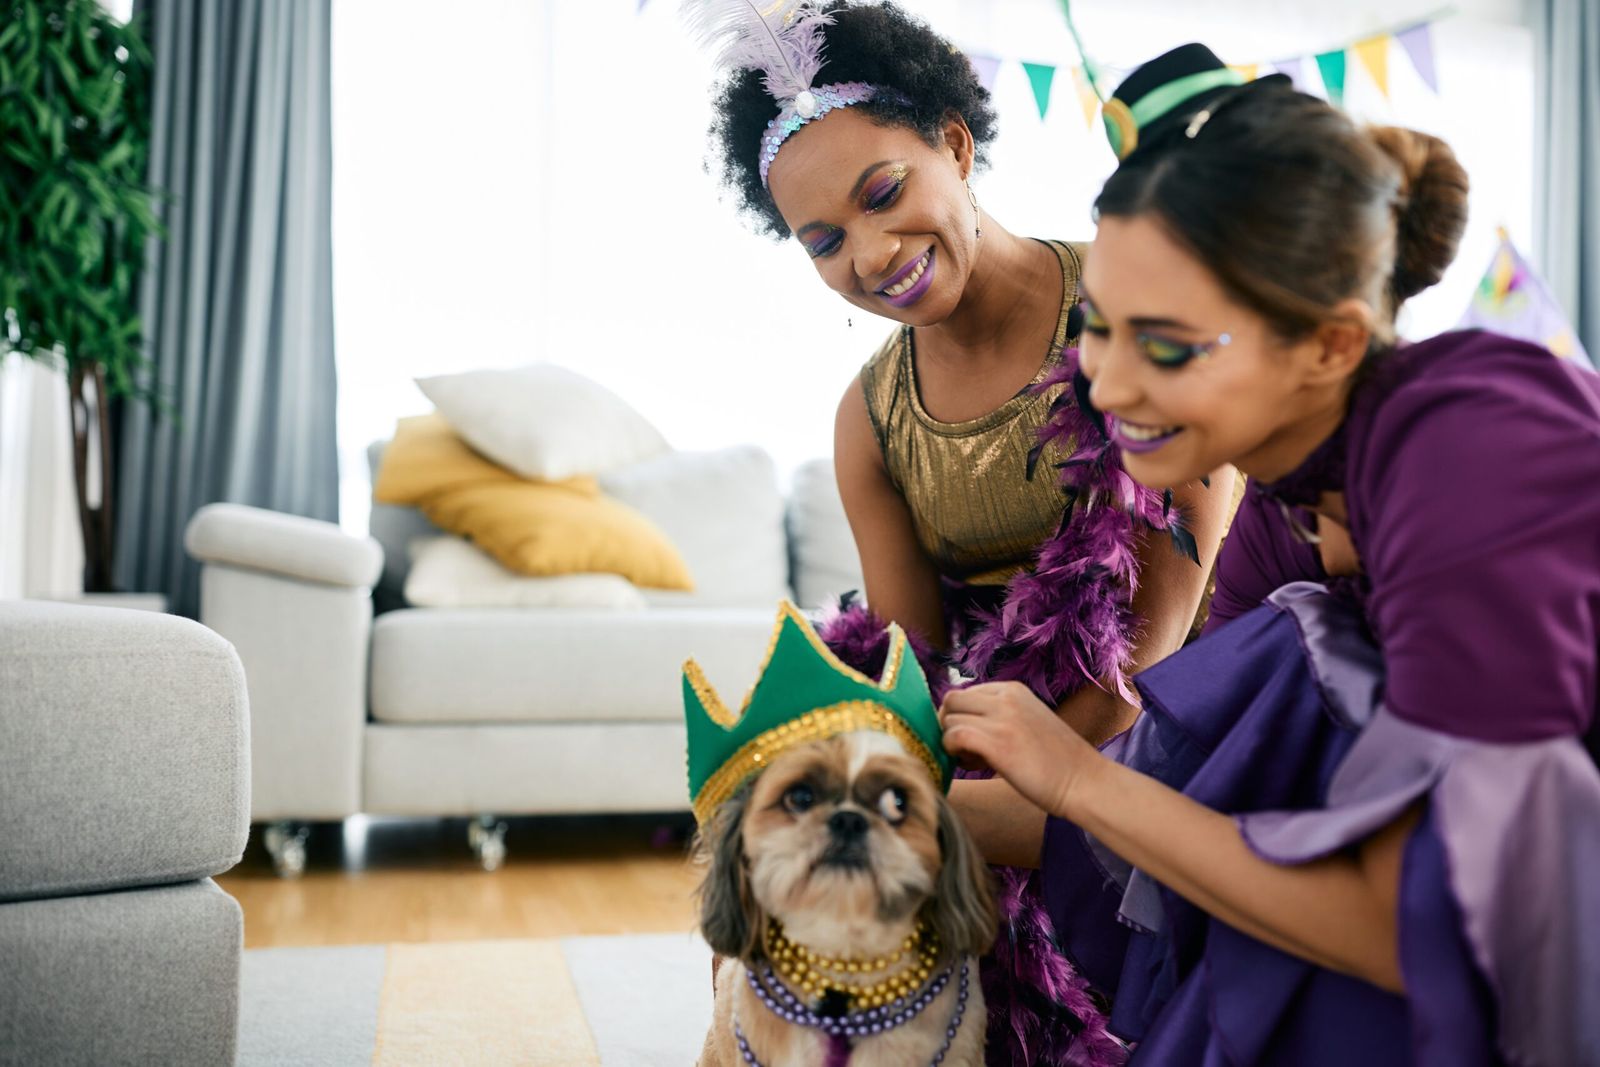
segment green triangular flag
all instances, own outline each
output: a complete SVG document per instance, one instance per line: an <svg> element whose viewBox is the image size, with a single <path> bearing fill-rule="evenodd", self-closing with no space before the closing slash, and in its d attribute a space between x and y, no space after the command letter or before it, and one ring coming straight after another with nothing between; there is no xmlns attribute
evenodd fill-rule
<svg viewBox="0 0 1600 1067"><path fill-rule="evenodd" d="M1330 102L1339 107L1343 106L1346 75L1346 57L1343 49L1315 55L1315 59L1328 92Z"/></svg>
<svg viewBox="0 0 1600 1067"><path fill-rule="evenodd" d="M1050 92L1056 70L1056 66L1024 62L1023 66L1031 84L1041 119L1045 117L1049 106Z"/></svg>

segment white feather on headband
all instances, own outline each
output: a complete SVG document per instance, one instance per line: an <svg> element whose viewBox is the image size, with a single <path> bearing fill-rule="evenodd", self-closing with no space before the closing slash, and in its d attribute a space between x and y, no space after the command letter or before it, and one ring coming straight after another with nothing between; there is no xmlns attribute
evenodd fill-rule
<svg viewBox="0 0 1600 1067"><path fill-rule="evenodd" d="M823 13L815 0L686 0L682 14L691 33L707 46L717 49L716 62L725 70L757 69L763 72L766 91L783 105L810 89L823 63L823 27L832 23L832 16Z"/></svg>

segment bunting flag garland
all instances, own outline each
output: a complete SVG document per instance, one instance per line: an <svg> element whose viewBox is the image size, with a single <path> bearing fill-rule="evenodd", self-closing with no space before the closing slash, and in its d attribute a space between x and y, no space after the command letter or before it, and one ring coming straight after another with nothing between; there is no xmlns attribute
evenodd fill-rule
<svg viewBox="0 0 1600 1067"><path fill-rule="evenodd" d="M1439 85L1434 61L1432 37L1429 24L1424 23L1397 33L1394 38L1401 44L1419 75L1432 91L1438 92Z"/></svg>
<svg viewBox="0 0 1600 1067"><path fill-rule="evenodd" d="M1231 68L1243 74L1247 80L1266 74L1284 74L1303 92L1313 92L1316 84L1306 70L1308 61L1313 61L1326 97L1337 106L1343 106L1348 83L1349 64L1348 55L1352 52L1384 98L1389 98L1391 82L1391 44L1396 42L1402 47L1422 81L1435 93L1440 91L1432 35L1433 22L1421 22L1395 30L1367 37L1342 47L1306 56L1282 59L1256 64L1230 64Z"/></svg>
<svg viewBox="0 0 1600 1067"><path fill-rule="evenodd" d="M1086 125L1092 129L1102 104L1095 92L1084 67L1080 65L1072 68L1075 87Z"/></svg>
<svg viewBox="0 0 1600 1067"><path fill-rule="evenodd" d="M1435 20L1451 12L1445 8L1423 21L1411 23L1330 50L1274 60L1228 64L1248 81L1270 74L1285 74L1301 92L1317 92L1318 85L1333 105L1344 106L1351 51L1385 99L1391 94L1391 43L1398 42L1423 83L1434 93L1440 91L1432 31ZM1095 127L1102 102L1109 90L1103 86L1113 84L1132 71L1095 62L1086 52L1071 13L1070 0L1059 0L1081 60L1070 69L1075 93L1087 127ZM1001 67L1011 62L1019 63L1027 77L1040 120L1047 119L1058 65L1028 60L1012 60L985 52L965 51L980 84L993 93ZM636 0L638 12L642 12L650 0Z"/></svg>
<svg viewBox="0 0 1600 1067"><path fill-rule="evenodd" d="M1373 79L1382 94L1387 98L1389 93L1389 43L1391 38L1384 36L1371 38L1356 43L1352 49Z"/></svg>
<svg viewBox="0 0 1600 1067"><path fill-rule="evenodd" d="M999 57L978 53L968 53L968 58L983 88L989 91L993 91L997 75L1002 61Z"/></svg>
<svg viewBox="0 0 1600 1067"><path fill-rule="evenodd" d="M1023 62L1022 64L1030 82L1041 119L1046 118L1050 100L1050 92L1056 70L1056 66L1029 62Z"/></svg>
<svg viewBox="0 0 1600 1067"><path fill-rule="evenodd" d="M1297 58L1275 61L1265 65L1269 74L1281 74L1289 78L1296 89L1302 92L1310 92L1310 82L1305 69L1305 60L1302 56Z"/></svg>
<svg viewBox="0 0 1600 1067"><path fill-rule="evenodd" d="M1548 287L1517 250L1503 227L1500 231L1500 241L1489 266L1457 328L1480 328L1531 342L1547 348L1556 355L1586 365L1594 364Z"/></svg>
<svg viewBox="0 0 1600 1067"><path fill-rule="evenodd" d="M1337 107L1343 107L1346 70L1346 60L1345 53L1342 49L1318 54L1314 57L1328 93L1329 101Z"/></svg>

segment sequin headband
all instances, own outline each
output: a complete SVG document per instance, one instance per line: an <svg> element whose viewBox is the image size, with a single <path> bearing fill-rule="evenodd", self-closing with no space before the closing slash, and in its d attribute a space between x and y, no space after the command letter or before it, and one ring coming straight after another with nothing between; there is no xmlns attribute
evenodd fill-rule
<svg viewBox="0 0 1600 1067"><path fill-rule="evenodd" d="M910 103L905 96L897 91L861 82L845 82L831 84L801 91L770 121L761 139L759 173L763 188L767 187L769 169L784 141L808 122L821 118L833 110L870 101L880 96L898 103Z"/></svg>

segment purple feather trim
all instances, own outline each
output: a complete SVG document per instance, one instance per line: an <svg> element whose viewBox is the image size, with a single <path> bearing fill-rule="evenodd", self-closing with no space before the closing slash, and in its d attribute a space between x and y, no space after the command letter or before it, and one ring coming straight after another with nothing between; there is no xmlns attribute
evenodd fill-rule
<svg viewBox="0 0 1600 1067"><path fill-rule="evenodd" d="M838 607L821 618L816 627L819 636L841 661L871 678L880 678L886 662L889 642L886 624L865 606L848 596ZM948 670L943 660L924 637L914 630L906 630L908 642L928 682L935 706L940 705L951 686Z"/></svg>
<svg viewBox="0 0 1600 1067"><path fill-rule="evenodd" d="M980 961L980 971L988 1012L989 1028L986 1043L986 1064L990 1067L1121 1067L1130 1056L1127 1047L1108 1032L1106 1008L1056 943L1054 928L1043 903L1037 871L996 867L1001 933L990 956Z"/></svg>
<svg viewBox="0 0 1600 1067"><path fill-rule="evenodd" d="M1120 456L1092 412L1077 403L1072 387L1078 368L1077 350L1066 350L1059 366L1038 388L1068 385L1040 432L1040 442L1069 456L1058 465L1060 484L1069 502L1060 532L1040 546L1033 567L1013 578L999 607L975 612L972 634L953 662L964 676L985 681L1020 680L1052 706L1086 684L1109 685L1127 701L1138 703L1127 678L1138 624L1131 607L1138 580L1137 534L1140 527L1162 530L1181 525L1179 516L1168 507L1162 494L1137 484L1123 469Z"/></svg>

